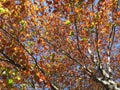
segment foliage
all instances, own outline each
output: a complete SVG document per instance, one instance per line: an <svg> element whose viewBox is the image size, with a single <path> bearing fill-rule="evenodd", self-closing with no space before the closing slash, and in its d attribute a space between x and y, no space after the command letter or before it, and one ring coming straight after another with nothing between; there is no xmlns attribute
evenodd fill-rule
<svg viewBox="0 0 120 90"><path fill-rule="evenodd" d="M120 13L119 8L120 6L118 0L0 0L0 89L23 90L28 88L32 88L37 89L41 88L43 89L48 88L52 90L63 90L66 88L69 90L102 90L106 88L108 90L120 90L120 54L119 46L120 30Z"/></svg>

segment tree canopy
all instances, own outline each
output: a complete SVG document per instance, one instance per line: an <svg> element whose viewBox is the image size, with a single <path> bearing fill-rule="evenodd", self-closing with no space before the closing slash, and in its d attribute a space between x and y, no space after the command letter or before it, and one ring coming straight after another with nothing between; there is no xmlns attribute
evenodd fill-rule
<svg viewBox="0 0 120 90"><path fill-rule="evenodd" d="M20 90L33 89L37 90L41 89L60 90L120 90L120 28L120 0L0 0L0 89L3 90L7 89L10 90Z"/></svg>

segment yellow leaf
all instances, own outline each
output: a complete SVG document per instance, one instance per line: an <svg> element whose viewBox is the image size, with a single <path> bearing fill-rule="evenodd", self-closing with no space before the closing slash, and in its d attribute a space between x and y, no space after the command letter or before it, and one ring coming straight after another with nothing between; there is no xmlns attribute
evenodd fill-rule
<svg viewBox="0 0 120 90"><path fill-rule="evenodd" d="M18 80L22 80L21 79L18 75L16 79Z"/></svg>
<svg viewBox="0 0 120 90"><path fill-rule="evenodd" d="M106 27L105 29L104 27L101 32L104 33L108 32L107 31Z"/></svg>
<svg viewBox="0 0 120 90"><path fill-rule="evenodd" d="M46 66L50 68L51 66L51 65L47 63Z"/></svg>
<svg viewBox="0 0 120 90"><path fill-rule="evenodd" d="M40 77L42 75L38 72L37 71L36 76Z"/></svg>
<svg viewBox="0 0 120 90"><path fill-rule="evenodd" d="M17 47L15 47L14 50L17 51Z"/></svg>

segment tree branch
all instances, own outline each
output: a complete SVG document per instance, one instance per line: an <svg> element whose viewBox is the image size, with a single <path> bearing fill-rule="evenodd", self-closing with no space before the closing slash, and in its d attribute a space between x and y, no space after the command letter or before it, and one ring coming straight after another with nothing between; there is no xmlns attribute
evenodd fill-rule
<svg viewBox="0 0 120 90"><path fill-rule="evenodd" d="M18 45L22 47L33 59L34 60L36 65L44 76L45 74L45 73L43 69L37 64L37 61L34 57L25 47L19 40L14 37L8 32L4 29L2 28L1 28L3 31L7 33L10 37L11 38L15 40L17 43L18 41ZM52 90L59 90L55 88L58 88L56 87L55 86L53 83L50 83L51 87ZM13 62L13 64L14 64L14 63ZM16 64L15 63L15 65L16 65ZM54 85L54 86L53 87L53 85Z"/></svg>
<svg viewBox="0 0 120 90"><path fill-rule="evenodd" d="M2 51L1 54L8 60L5 60L1 58L0 59L1 60L9 63L23 70L27 70L27 68L26 67L22 67L21 65L17 63L4 53Z"/></svg>

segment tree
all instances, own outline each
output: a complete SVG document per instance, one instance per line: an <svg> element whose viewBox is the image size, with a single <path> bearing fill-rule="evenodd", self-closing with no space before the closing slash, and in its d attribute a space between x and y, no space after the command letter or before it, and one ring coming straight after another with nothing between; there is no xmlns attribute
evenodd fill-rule
<svg viewBox="0 0 120 90"><path fill-rule="evenodd" d="M114 0L15 0L1 0L0 3L0 89L20 89L32 88L37 89L42 88L43 90L46 88L53 90L61 90L65 89L70 90L106 90L120 90L120 56L119 51L120 25L120 10L119 12L120 1Z"/></svg>

